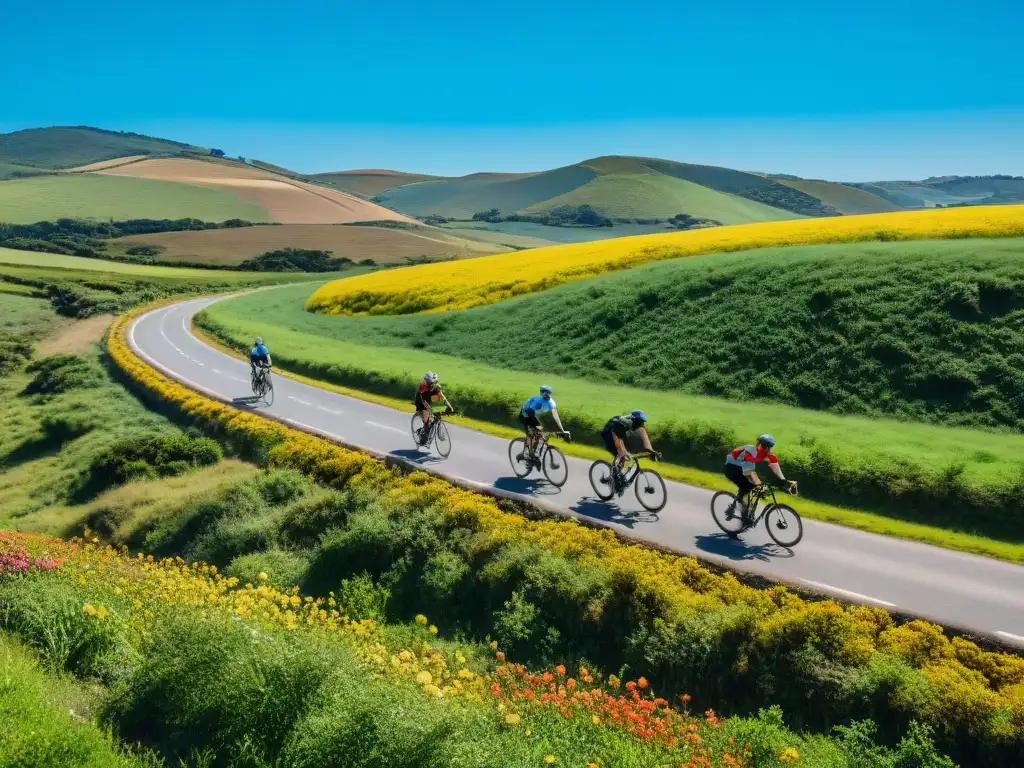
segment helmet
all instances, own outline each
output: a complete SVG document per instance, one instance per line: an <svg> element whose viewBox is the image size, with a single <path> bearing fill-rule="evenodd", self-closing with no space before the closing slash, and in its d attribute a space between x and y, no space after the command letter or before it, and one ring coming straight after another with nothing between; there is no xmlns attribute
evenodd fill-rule
<svg viewBox="0 0 1024 768"><path fill-rule="evenodd" d="M770 449L776 444L776 439L771 435L766 433L758 436L756 441Z"/></svg>
<svg viewBox="0 0 1024 768"><path fill-rule="evenodd" d="M260 337L256 337L255 340L255 345L259 346L263 344L263 339Z"/></svg>
<svg viewBox="0 0 1024 768"><path fill-rule="evenodd" d="M432 371L428 371L424 376L423 380L426 384L430 385L434 385L439 381L439 377L436 373Z"/></svg>
<svg viewBox="0 0 1024 768"><path fill-rule="evenodd" d="M554 392L550 385L541 385L540 390L541 395L550 395Z"/></svg>
<svg viewBox="0 0 1024 768"><path fill-rule="evenodd" d="M635 421L639 421L641 424L645 424L647 421L647 416L645 412L641 410L633 410L630 415Z"/></svg>

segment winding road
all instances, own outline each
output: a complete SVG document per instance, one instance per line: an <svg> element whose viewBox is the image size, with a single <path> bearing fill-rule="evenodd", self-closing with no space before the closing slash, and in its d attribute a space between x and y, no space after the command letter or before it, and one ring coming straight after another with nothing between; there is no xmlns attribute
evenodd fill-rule
<svg viewBox="0 0 1024 768"><path fill-rule="evenodd" d="M413 447L409 428L411 412L399 410L334 393L279 376L274 378L275 398L271 406L253 405L247 364L203 343L191 331L191 316L218 298L203 298L170 305L142 315L128 329L128 340L135 353L172 378L219 400L269 416L352 447L408 463L483 492L530 501L542 507L610 527L623 534L736 570L757 574L806 590L925 618L1024 649L1024 567L805 519L804 539L792 552L771 544L762 524L736 542L719 533L709 513L710 491L668 481L668 504L657 516L644 512L631 492L609 504L596 501L588 481L588 460L569 458L569 479L562 489L554 489L536 472L522 481L514 476L508 459L508 440L450 424L453 449L447 461Z"/></svg>

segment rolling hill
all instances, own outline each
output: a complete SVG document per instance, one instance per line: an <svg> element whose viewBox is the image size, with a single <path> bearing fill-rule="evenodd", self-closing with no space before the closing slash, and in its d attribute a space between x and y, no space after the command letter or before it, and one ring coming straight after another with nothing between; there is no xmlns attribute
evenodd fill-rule
<svg viewBox="0 0 1024 768"><path fill-rule="evenodd" d="M0 135L0 179L73 168L103 161L132 156L196 154L209 154L209 150L179 142L136 134L77 126L28 129Z"/></svg>
<svg viewBox="0 0 1024 768"><path fill-rule="evenodd" d="M424 181L447 180L443 177L381 169L364 169L316 174L309 176L310 180L330 185L342 190L362 197L371 198L393 188Z"/></svg>
<svg viewBox="0 0 1024 768"><path fill-rule="evenodd" d="M602 156L553 170L524 174L473 174L469 176L415 181L415 176L390 172L364 171L328 174L336 185L350 184L349 190L367 194L389 183L394 185L376 193L377 202L419 218L431 215L467 220L475 213L497 208L501 215L542 216L559 207L589 205L603 216L620 221L655 219L664 220L680 214L731 224L839 214L846 212L829 201L839 201L849 211L878 212L894 210L892 205L866 191L831 182L820 182L815 192L777 178L725 168L653 158L622 156ZM860 204L846 201L852 195ZM606 235L615 236L614 227Z"/></svg>
<svg viewBox="0 0 1024 768"><path fill-rule="evenodd" d="M888 200L863 189L848 185L819 180L809 180L784 177L772 177L776 182L819 200L824 205L830 206L841 214L857 214L880 213L902 210L902 207Z"/></svg>
<svg viewBox="0 0 1024 768"><path fill-rule="evenodd" d="M922 181L883 181L853 185L903 208L915 208L958 205L998 204L1024 201L1024 177L998 176L956 176L929 179Z"/></svg>

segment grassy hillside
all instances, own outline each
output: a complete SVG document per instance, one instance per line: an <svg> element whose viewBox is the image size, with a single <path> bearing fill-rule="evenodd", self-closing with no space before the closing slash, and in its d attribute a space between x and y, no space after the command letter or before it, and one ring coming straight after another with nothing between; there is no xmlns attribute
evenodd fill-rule
<svg viewBox="0 0 1024 768"><path fill-rule="evenodd" d="M901 207L866 190L852 186L828 181L778 178L777 182L811 196L832 207L841 214L855 214L880 213L901 210Z"/></svg>
<svg viewBox="0 0 1024 768"><path fill-rule="evenodd" d="M590 205L604 215L611 218L668 218L681 213L700 218L708 218L724 224L735 224L798 218L795 214L736 196L727 194L681 179L654 173L615 173L599 176L569 192L522 209L524 214L541 214L559 206Z"/></svg>
<svg viewBox="0 0 1024 768"><path fill-rule="evenodd" d="M536 174L508 175L480 174L453 180L423 182L395 188L378 195L377 200L386 206L416 216L439 214L447 217L468 218L474 213L496 207L503 213L512 213L568 192L586 183L597 175L595 171L577 164Z"/></svg>
<svg viewBox="0 0 1024 768"><path fill-rule="evenodd" d="M400 229L384 227L287 224L283 225L136 235L108 241L108 249L115 254L142 245L153 245L162 249L158 258L162 260L224 264L237 264L267 251L289 247L331 251L335 257L343 257L355 261L371 259L380 264L407 263L407 260L424 258L457 258L503 252L509 249L500 245L471 240L433 228Z"/></svg>
<svg viewBox="0 0 1024 768"><path fill-rule="evenodd" d="M0 135L0 174L3 170L2 164L6 163L43 169L55 169L70 168L105 160L134 155L179 154L185 151L204 151L197 147L173 141L135 134L110 131L86 127L52 127L23 130Z"/></svg>
<svg viewBox="0 0 1024 768"><path fill-rule="evenodd" d="M646 388L722 396L735 400L761 399L842 413L885 414L951 424L1024 428L1024 259L1024 238L986 241L963 240L816 246L684 259L630 270L483 308L438 316L359 319L359 343L407 346L412 339L428 339L431 350L504 367L549 372ZM508 328L530 328L532 333L508 334Z"/></svg>
<svg viewBox="0 0 1024 768"><path fill-rule="evenodd" d="M1024 178L989 176L985 177L956 177L933 179L920 182L891 182L885 181L854 185L904 208L913 208L971 204L1012 203L1024 200Z"/></svg>
<svg viewBox="0 0 1024 768"><path fill-rule="evenodd" d="M375 197L388 190L409 184L427 181L439 180L443 177L422 174L408 173L384 170L364 170L316 174L309 176L310 180L328 184L342 190L367 198Z"/></svg>
<svg viewBox="0 0 1024 768"><path fill-rule="evenodd" d="M66 174L0 182L0 221L15 223L28 223L65 217L103 219L162 218L192 218L221 221L234 218L259 222L272 220L265 209L226 190L185 183L102 174Z"/></svg>

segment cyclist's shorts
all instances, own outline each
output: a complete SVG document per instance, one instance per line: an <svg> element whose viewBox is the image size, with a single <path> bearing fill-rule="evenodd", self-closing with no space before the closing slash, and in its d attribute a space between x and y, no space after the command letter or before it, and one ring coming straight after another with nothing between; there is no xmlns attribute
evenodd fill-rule
<svg viewBox="0 0 1024 768"><path fill-rule="evenodd" d="M755 487L754 485L744 473L742 467L732 464L725 464L725 476L736 485L739 490L740 495L747 493Z"/></svg>
<svg viewBox="0 0 1024 768"><path fill-rule="evenodd" d="M540 422L536 415L535 411L529 408L526 412L520 411L519 418L520 423L527 427L540 428L541 426Z"/></svg>
<svg viewBox="0 0 1024 768"><path fill-rule="evenodd" d="M612 456L617 458L618 454L612 434L612 430L610 428L606 428L600 433L603 442L606 448L612 455Z"/></svg>

